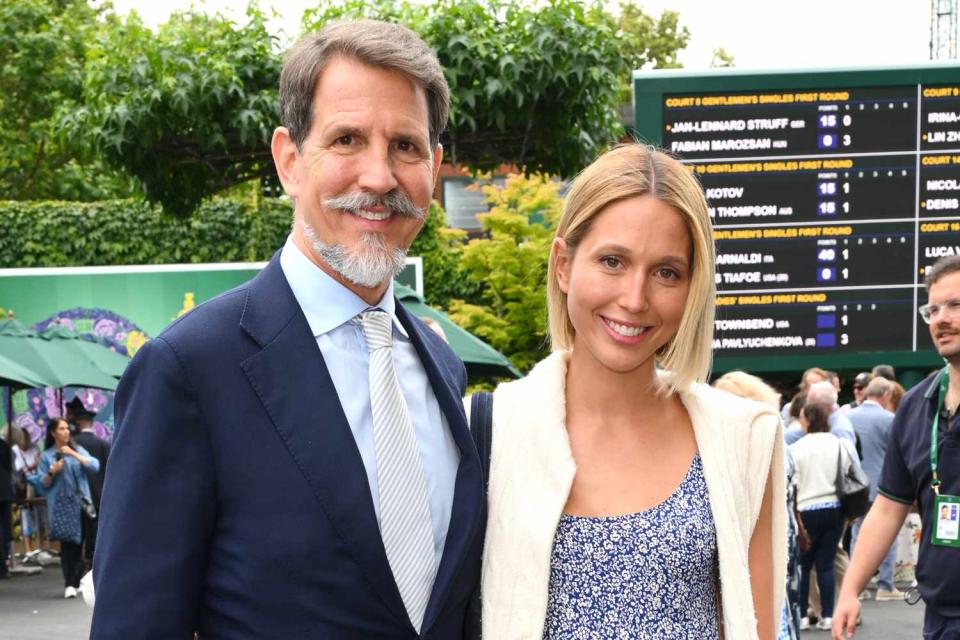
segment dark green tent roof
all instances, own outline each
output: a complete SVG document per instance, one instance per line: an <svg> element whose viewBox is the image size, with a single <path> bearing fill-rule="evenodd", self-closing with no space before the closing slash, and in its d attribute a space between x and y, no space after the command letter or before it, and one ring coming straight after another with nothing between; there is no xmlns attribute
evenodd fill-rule
<svg viewBox="0 0 960 640"><path fill-rule="evenodd" d="M507 357L455 323L444 313L427 305L415 291L397 282L394 282L394 294L407 310L421 318L429 318L435 320L441 327L452 349L464 361L469 376L522 377L521 372L514 367Z"/></svg>

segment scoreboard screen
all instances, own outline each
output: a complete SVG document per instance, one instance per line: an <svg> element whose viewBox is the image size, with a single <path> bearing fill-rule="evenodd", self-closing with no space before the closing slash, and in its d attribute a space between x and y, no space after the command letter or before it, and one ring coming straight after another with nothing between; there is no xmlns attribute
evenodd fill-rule
<svg viewBox="0 0 960 640"><path fill-rule="evenodd" d="M637 136L665 148L689 166L705 189L717 248L716 281L718 291L714 346L716 370L747 366L757 370L791 370L814 364L836 368L864 367L882 361L903 366L931 367L939 362L917 308L926 301L923 279L924 269L941 256L960 253L960 67L929 67L765 74L716 72L704 76L681 72L636 72L634 79Z"/></svg>

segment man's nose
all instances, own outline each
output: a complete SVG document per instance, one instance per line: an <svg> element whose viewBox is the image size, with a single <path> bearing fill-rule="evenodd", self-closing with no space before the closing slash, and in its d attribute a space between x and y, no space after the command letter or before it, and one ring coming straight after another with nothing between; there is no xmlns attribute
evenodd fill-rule
<svg viewBox="0 0 960 640"><path fill-rule="evenodd" d="M399 184L394 172L392 159L388 149L371 148L362 159L358 180L358 185L362 190L381 195L394 190Z"/></svg>

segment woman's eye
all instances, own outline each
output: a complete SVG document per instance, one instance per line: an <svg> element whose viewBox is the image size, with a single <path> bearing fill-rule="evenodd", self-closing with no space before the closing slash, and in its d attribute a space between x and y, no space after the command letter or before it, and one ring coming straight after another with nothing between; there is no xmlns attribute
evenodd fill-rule
<svg viewBox="0 0 960 640"><path fill-rule="evenodd" d="M612 256L605 256L600 258L600 263L605 267L613 269L617 268L622 264L619 258Z"/></svg>
<svg viewBox="0 0 960 640"><path fill-rule="evenodd" d="M663 267L658 270L658 274L663 278L668 279L679 279L680 275L677 271L671 268Z"/></svg>

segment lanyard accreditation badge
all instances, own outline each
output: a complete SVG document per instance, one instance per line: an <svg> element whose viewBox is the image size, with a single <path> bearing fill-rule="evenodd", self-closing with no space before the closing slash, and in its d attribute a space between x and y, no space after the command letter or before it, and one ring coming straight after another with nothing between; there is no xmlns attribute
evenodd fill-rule
<svg viewBox="0 0 960 640"><path fill-rule="evenodd" d="M930 458L932 475L931 486L935 494L934 507L934 529L931 536L932 544L942 546L960 547L960 496L952 496L941 494L939 490L940 484L938 469L939 419L943 408L948 387L949 377L946 367L939 376L939 392L937 408L932 425Z"/></svg>

